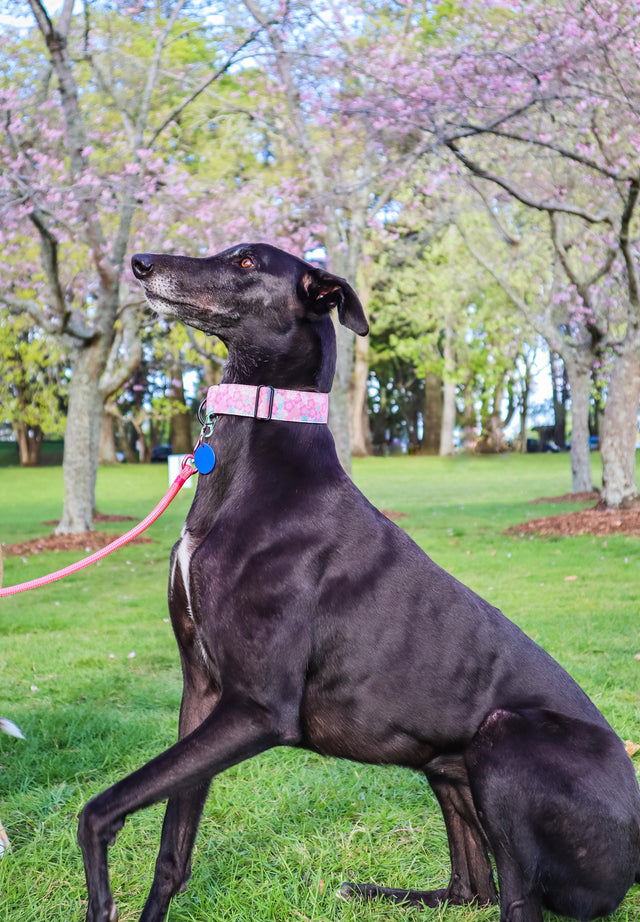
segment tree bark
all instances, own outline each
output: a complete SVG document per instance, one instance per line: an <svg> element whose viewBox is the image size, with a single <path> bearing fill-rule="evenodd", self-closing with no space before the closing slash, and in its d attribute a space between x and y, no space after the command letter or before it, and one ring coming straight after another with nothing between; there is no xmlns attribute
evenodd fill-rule
<svg viewBox="0 0 640 922"><path fill-rule="evenodd" d="M448 314L445 318L443 353L444 362L443 377L442 414L439 456L450 456L454 454L454 433L456 421L456 407L455 398L456 394L455 373L455 358L453 344L453 326Z"/></svg>
<svg viewBox="0 0 640 922"><path fill-rule="evenodd" d="M329 426L333 435L339 460L346 472L351 474L351 448L349 426L349 388L353 366L354 346L355 334L351 331L336 322L337 350L336 369L329 402Z"/></svg>
<svg viewBox="0 0 640 922"><path fill-rule="evenodd" d="M609 383L608 396L605 406L600 444L603 468L603 479L602 502L612 508L623 508L629 506L638 496L636 477L636 445L638 437L638 412L640 401L640 329L630 323L625 340L615 361Z"/></svg>
<svg viewBox="0 0 640 922"><path fill-rule="evenodd" d="M104 367L103 350L99 341L78 350L73 361L70 385L63 465L64 493L64 504L61 520L56 530L56 534L79 533L92 529L95 504L95 489L104 406L99 385L100 375Z"/></svg>
<svg viewBox="0 0 640 922"><path fill-rule="evenodd" d="M182 370L178 365L171 368L171 396L176 405L179 405L172 414L170 421L170 440L174 454L189 454L194 446L191 434L191 415L186 406L182 375Z"/></svg>
<svg viewBox="0 0 640 922"><path fill-rule="evenodd" d="M554 440L561 450L566 449L566 406L568 397L567 388L567 374L564 359L559 355L550 351L550 359L553 394L554 422Z"/></svg>
<svg viewBox="0 0 640 922"><path fill-rule="evenodd" d="M350 382L348 402L349 410L349 426L352 456L363 457L371 454L371 440L368 421L367 394L369 367L369 338L355 336L355 357Z"/></svg>
<svg viewBox="0 0 640 922"><path fill-rule="evenodd" d="M43 437L42 429L38 426L30 427L22 424L21 426L14 426L14 431L18 445L19 453L20 465L24 467L33 467L38 465L40 457L40 453Z"/></svg>
<svg viewBox="0 0 640 922"><path fill-rule="evenodd" d="M424 429L422 443L422 451L427 454L438 455L440 450L443 413L442 380L436 372L429 372L425 374L425 393L423 419Z"/></svg>
<svg viewBox="0 0 640 922"><path fill-rule="evenodd" d="M584 362L580 362L568 353L564 358L571 398L572 418L571 450L572 492L589 492L593 490L589 441L589 403L591 384L591 367L592 357L590 353Z"/></svg>
<svg viewBox="0 0 640 922"><path fill-rule="evenodd" d="M521 399L520 414L520 424L519 449L520 453L526 453L526 443L527 439L526 435L528 410L530 389L530 383L527 375L523 382Z"/></svg>
<svg viewBox="0 0 640 922"><path fill-rule="evenodd" d="M114 425L113 416L108 411L104 411L101 429L99 455L99 465L106 465L116 464L118 460L116 452Z"/></svg>

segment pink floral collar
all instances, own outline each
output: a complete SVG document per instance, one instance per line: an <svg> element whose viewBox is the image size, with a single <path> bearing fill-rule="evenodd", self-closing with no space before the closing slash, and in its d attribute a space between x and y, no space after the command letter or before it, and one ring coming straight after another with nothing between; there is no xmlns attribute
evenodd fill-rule
<svg viewBox="0 0 640 922"><path fill-rule="evenodd" d="M207 418L217 414L251 417L262 420L277 420L293 422L326 423L328 418L328 394L280 389L264 385L255 386L236 384L220 384L209 388L206 399L206 408Z"/></svg>

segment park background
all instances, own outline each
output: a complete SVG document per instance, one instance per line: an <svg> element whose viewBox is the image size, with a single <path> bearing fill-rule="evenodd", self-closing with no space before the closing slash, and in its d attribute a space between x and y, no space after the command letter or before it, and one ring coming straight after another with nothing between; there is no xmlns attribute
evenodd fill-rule
<svg viewBox="0 0 640 922"><path fill-rule="evenodd" d="M147 464L155 453L190 451L198 430L194 412L208 385L220 380L223 345L149 315L128 266L136 250L205 255L242 240L265 240L320 262L355 285L371 318L371 337L358 341L341 329L331 422L341 459L363 489L446 568L507 612L576 676L624 739L639 740L638 529L636 454L640 392L640 300L637 202L640 179L640 6L634 2L300 2L41 2L8 0L0 34L0 485L0 521L5 585L31 578L72 561L78 554L32 549L55 529L58 547L92 547L97 527L115 535L123 514L142 519L167 487L166 465ZM13 920L80 918L84 893L74 826L83 800L173 741L179 694L179 666L167 623L164 597L169 553L193 494L185 490L144 543L66 583L1 603L0 712L20 725L28 740L0 736L0 816L11 834L13 852L0 862L0 908ZM171 919L405 919L398 907L350 907L335 898L342 875L406 884L446 879L445 835L425 783L407 773L352 766L279 751L233 770L216 783L199 843L197 880L171 911ZM158 810L128 823L115 852L117 898L124 918L136 918L159 831ZM638 893L630 893L619 917L640 916ZM493 911L456 910L451 914L493 917Z"/></svg>

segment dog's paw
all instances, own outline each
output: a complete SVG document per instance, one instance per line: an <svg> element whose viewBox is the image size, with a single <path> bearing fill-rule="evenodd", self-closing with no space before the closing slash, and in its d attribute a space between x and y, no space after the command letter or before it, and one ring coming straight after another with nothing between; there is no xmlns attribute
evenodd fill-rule
<svg viewBox="0 0 640 922"><path fill-rule="evenodd" d="M348 882L343 882L341 886L340 890L338 894L340 898L349 901L353 899L356 895L354 889L354 885Z"/></svg>

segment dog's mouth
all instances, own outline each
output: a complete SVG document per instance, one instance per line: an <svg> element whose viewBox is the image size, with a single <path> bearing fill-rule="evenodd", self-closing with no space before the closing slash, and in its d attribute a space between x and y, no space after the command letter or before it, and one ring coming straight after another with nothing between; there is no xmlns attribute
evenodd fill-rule
<svg viewBox="0 0 640 922"><path fill-rule="evenodd" d="M158 315L176 319L187 325L208 335L215 335L225 341L225 332L234 325L238 318L230 314L220 315L208 305L199 304L194 301L179 299L158 293L142 285L147 303L152 311Z"/></svg>
<svg viewBox="0 0 640 922"><path fill-rule="evenodd" d="M184 312L203 310L193 303L186 301L176 301L149 291L148 289L144 288L145 297L148 304L154 312L165 315L181 317Z"/></svg>

